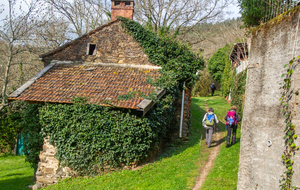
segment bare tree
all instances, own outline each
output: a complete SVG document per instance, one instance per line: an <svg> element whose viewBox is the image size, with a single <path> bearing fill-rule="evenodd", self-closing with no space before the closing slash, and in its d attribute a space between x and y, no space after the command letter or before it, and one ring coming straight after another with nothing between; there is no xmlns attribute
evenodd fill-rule
<svg viewBox="0 0 300 190"><path fill-rule="evenodd" d="M97 27L102 25L110 20L108 12L110 12L110 0L54 0L43 0L51 6L58 15L61 15L70 25L70 32L78 37Z"/></svg>
<svg viewBox="0 0 300 190"><path fill-rule="evenodd" d="M135 19L142 23L147 23L151 22L154 32L160 32L160 30L172 29L181 30L181 34L187 33L200 23L214 18L220 15L225 8L233 1L231 0L140 0L136 2Z"/></svg>
<svg viewBox="0 0 300 190"><path fill-rule="evenodd" d="M223 22L215 23L202 23L196 26L185 35L181 35L177 38L191 45L192 50L196 52L202 50L201 55L206 58L210 58L219 48L223 47L227 44L238 42L246 42L245 29L241 28L243 24L242 19L233 19L231 20L227 20Z"/></svg>
<svg viewBox="0 0 300 190"><path fill-rule="evenodd" d="M34 35L34 29L41 26L42 23L35 19L43 16L42 15L41 0L32 0L28 2L24 1L23 3L16 0L7 0L8 6L8 14L5 19L1 20L0 37L1 44L2 46L0 54L2 58L3 65L1 64L3 68L4 72L2 92L1 94L2 98L2 102L0 108L1 110L7 103L7 87L9 80L9 76L11 67L14 61L18 64L19 61L17 55L25 51L29 38ZM14 9L16 6L20 6L19 10ZM38 20L43 20L42 17Z"/></svg>

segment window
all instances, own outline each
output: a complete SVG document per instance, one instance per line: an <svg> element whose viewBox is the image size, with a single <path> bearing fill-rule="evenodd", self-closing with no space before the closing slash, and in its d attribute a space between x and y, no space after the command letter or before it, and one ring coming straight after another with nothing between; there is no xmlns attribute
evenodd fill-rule
<svg viewBox="0 0 300 190"><path fill-rule="evenodd" d="M119 1L115 1L114 5L116 6L120 6L121 2Z"/></svg>
<svg viewBox="0 0 300 190"><path fill-rule="evenodd" d="M88 44L87 55L96 55L96 44Z"/></svg>
<svg viewBox="0 0 300 190"><path fill-rule="evenodd" d="M125 2L125 6L131 6L131 2Z"/></svg>

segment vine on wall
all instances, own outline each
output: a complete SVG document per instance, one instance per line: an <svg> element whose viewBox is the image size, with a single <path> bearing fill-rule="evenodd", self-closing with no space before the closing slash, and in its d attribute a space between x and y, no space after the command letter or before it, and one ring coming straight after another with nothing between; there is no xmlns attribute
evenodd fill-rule
<svg viewBox="0 0 300 190"><path fill-rule="evenodd" d="M232 98L231 105L235 105L238 109L238 113L242 118L243 114L244 105L245 97L246 84L247 74L247 68L246 70L236 75L234 75L232 82L231 96Z"/></svg>
<svg viewBox="0 0 300 190"><path fill-rule="evenodd" d="M41 124L39 122L39 112L38 108L42 106L41 105L35 104L27 104L27 105L22 111L22 121L20 122L21 132L22 135L24 140L24 147L23 151L27 158L24 160L29 162L32 168L36 170L38 165L39 159L39 154L41 150L42 152L43 138L41 132L41 128L42 128Z"/></svg>
<svg viewBox="0 0 300 190"><path fill-rule="evenodd" d="M291 78L294 72L294 62L295 58L283 67L287 68L287 72L282 75L283 78L284 76L284 82L279 84L283 86L279 89L282 89L282 95L280 99L281 103L282 106L283 104L283 113L286 118L285 120L286 126L284 131L285 135L283 139L285 140L285 146L286 148L283 153L282 158L282 159L284 166L285 164L286 170L282 176L281 175L282 179L279 181L281 190L286 190L295 189L297 188L292 186L292 179L294 172L293 166L295 161L291 159L295 154L296 150L299 150L299 146L296 146L295 141L298 137L296 134L295 129L295 125L292 124L293 117L296 113L295 112L295 106L292 104L290 102L295 93L297 94L298 96L299 92L293 92L291 88L292 82Z"/></svg>

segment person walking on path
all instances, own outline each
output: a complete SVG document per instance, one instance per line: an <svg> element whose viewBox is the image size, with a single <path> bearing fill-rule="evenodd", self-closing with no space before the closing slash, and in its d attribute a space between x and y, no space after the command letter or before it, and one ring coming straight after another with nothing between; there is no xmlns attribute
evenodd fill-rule
<svg viewBox="0 0 300 190"><path fill-rule="evenodd" d="M216 115L215 116L213 108L209 108L208 112L204 115L204 117L202 121L203 127L205 128L206 132L206 142L208 149L211 145L212 141L212 137L215 127L216 129L216 124L219 123L219 122Z"/></svg>
<svg viewBox="0 0 300 190"><path fill-rule="evenodd" d="M214 83L212 83L210 87L212 97L214 94L215 89L216 91L216 87Z"/></svg>
<svg viewBox="0 0 300 190"><path fill-rule="evenodd" d="M230 110L227 113L225 117L226 122L227 136L227 140L226 147L227 149L230 145L231 132L232 130L232 138L231 145L233 145L235 144L236 136L237 126L237 122L240 122L240 118L237 112L236 113L237 107L235 106L231 106Z"/></svg>

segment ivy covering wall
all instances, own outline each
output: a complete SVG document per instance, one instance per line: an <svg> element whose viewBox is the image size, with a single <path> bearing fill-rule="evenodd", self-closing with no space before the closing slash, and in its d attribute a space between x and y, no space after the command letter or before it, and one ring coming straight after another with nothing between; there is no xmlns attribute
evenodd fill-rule
<svg viewBox="0 0 300 190"><path fill-rule="evenodd" d="M231 95L232 101L231 100L231 105L235 105L237 107L238 113L240 116L241 117L243 116L243 112L245 99L246 81L247 77L247 70L244 71L234 76L233 79Z"/></svg>
<svg viewBox="0 0 300 190"><path fill-rule="evenodd" d="M235 69L232 69L231 62L228 57L230 56L228 54L227 58L229 59L225 59L224 62L225 64L223 72L221 79L221 95L224 97L228 96L231 88L232 88L233 83L233 79L235 75Z"/></svg>

